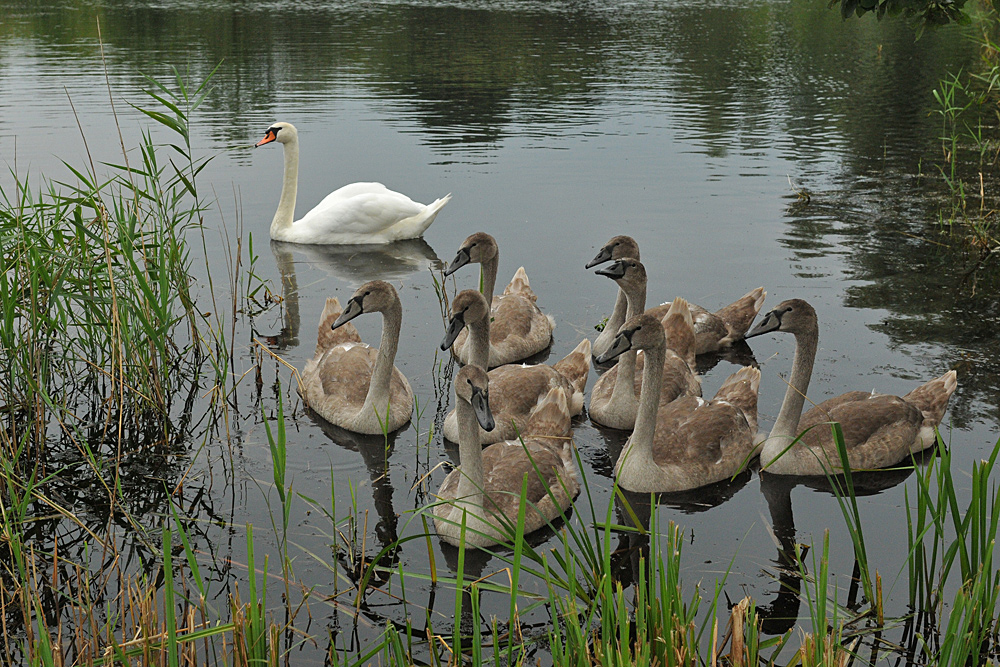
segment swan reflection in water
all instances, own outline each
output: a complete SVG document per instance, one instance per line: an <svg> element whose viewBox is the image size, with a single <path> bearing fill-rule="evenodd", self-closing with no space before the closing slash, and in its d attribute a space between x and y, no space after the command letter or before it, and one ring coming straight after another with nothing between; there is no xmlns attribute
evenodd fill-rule
<svg viewBox="0 0 1000 667"><path fill-rule="evenodd" d="M720 361L727 361L738 368L748 366L755 368L760 368L759 363L756 359L753 351L746 341L741 340L736 342L731 346L719 351L697 355L695 372L703 376L716 367Z"/></svg>
<svg viewBox="0 0 1000 667"><path fill-rule="evenodd" d="M796 531L791 499L792 490L801 485L819 493L835 496L838 492L829 479L770 474L765 471L759 473L761 491L767 503L778 556L772 561L779 590L769 602L759 601L756 608L762 631L773 636L783 634L794 627L799 618L803 574L808 574L805 568L809 546L796 543ZM615 502L618 520L622 525L632 527L638 523L643 531L628 531L621 534L619 546L611 558L614 576L625 585L638 582L639 558L649 559L649 529L652 511L651 498L656 504L672 507L684 513L704 512L729 500L747 483L751 476L750 471L745 471L736 479L677 494L637 494L623 490ZM914 472L913 466L902 466L892 469L852 473L855 497L874 496L900 484ZM856 606L860 577L860 565L856 558L847 603L848 608ZM837 483L843 486L843 478L836 478Z"/></svg>
<svg viewBox="0 0 1000 667"><path fill-rule="evenodd" d="M640 558L648 562L650 547L649 538L653 507L667 507L684 514L695 514L704 512L720 506L735 496L753 476L749 469L745 469L732 479L681 492L652 494L631 492L619 487L615 500L615 507L618 523L628 529L619 533L619 545L612 554L612 570L616 579L626 586L638 582ZM658 517L656 529L659 535L667 535L662 521Z"/></svg>
<svg viewBox="0 0 1000 667"><path fill-rule="evenodd" d="M801 596L802 575L806 572L806 556L809 546L798 544L799 553L796 557L796 531L790 494L794 488L801 485L820 493L835 496L843 493L827 477L804 477L774 474L761 471L760 476L762 493L767 501L774 535L778 549L777 557L773 562L778 575L778 591L773 600L766 604L757 604L757 610L763 632L774 635L782 634L793 628L798 619ZM903 465L897 468L851 473L855 497L874 496L901 483L915 471L913 465ZM847 603L848 608L855 607L860 579L860 565L856 557ZM841 487L845 484L843 477L832 478Z"/></svg>
<svg viewBox="0 0 1000 667"><path fill-rule="evenodd" d="M443 270L444 264L425 240L419 238L382 245L308 245L276 241L271 240L270 245L281 278L281 296L283 301L282 328L278 334L266 336L269 346L280 350L297 347L299 343L300 324L299 291L296 263L316 268L350 285L357 285L376 279L390 281L424 269Z"/></svg>
<svg viewBox="0 0 1000 667"><path fill-rule="evenodd" d="M398 540L398 517L393 506L393 488L389 474L388 465L399 431L391 432L386 435L366 435L352 432L329 423L306 406L307 414L335 444L349 451L360 453L368 473L371 484L373 503L378 519L374 529L377 546L366 550L370 553L358 553L355 548L360 549L360 544L348 544L346 549L336 550L338 560L348 577L358 586L366 570L372 564L371 555L386 551L382 559L376 564L382 567L389 567L396 564L398 557L397 550L388 548ZM378 569L368 583L369 587L385 583L379 579ZM365 519L358 518L358 531L365 530Z"/></svg>

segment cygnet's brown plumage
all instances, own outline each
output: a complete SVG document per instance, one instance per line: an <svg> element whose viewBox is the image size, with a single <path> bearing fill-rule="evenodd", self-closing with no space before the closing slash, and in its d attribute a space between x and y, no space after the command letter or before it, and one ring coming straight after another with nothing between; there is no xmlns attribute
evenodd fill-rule
<svg viewBox="0 0 1000 667"><path fill-rule="evenodd" d="M465 525L465 545L483 547L512 540L520 508L522 489L526 482L525 534L531 533L558 518L572 503L580 488L579 474L574 461L572 440L568 437L527 438L522 441L497 442L482 450L476 430L492 428L494 421L489 410L489 379L485 371L474 365L467 365L459 371L454 383L460 432L459 442L461 465L447 476L438 492L439 503L434 508L435 528L442 539L456 546L461 545L463 521ZM565 415L565 391L554 387L543 400L543 406L531 419L542 423L533 424L536 429L558 431L567 427L557 415Z"/></svg>
<svg viewBox="0 0 1000 667"><path fill-rule="evenodd" d="M483 293L491 304L492 322L490 329L490 347L488 367L492 368L526 359L546 349L551 343L555 323L553 319L541 313L536 304L537 298L530 286L524 267L519 268L501 296L494 296L499 260L498 246L494 238L488 234L481 232L469 236L463 243L452 262L445 272L446 277L468 263L478 263L482 265ZM452 347L453 353L464 364L470 363L470 352L467 332L462 332Z"/></svg>
<svg viewBox="0 0 1000 667"><path fill-rule="evenodd" d="M491 408L497 427L490 432L480 431L483 445L524 436L540 435L530 428L530 417L538 409L540 401L555 387L562 388L568 398L566 418L579 414L583 407L585 390L591 364L590 341L585 338L570 354L552 366L508 364L490 370ZM451 316L441 348L447 350L462 331L468 332L470 363L485 369L489 346L490 326L490 313L485 296L476 290L464 290L455 297L451 305ZM458 440L458 424L456 411L452 410L446 417L443 428L445 438L454 441Z"/></svg>
<svg viewBox="0 0 1000 667"><path fill-rule="evenodd" d="M795 350L792 370L785 396L773 429L763 444L761 455L762 468L775 474L820 475L840 472L843 466L828 422L837 422L841 426L850 467L855 470L869 470L892 466L935 443L935 430L945 413L950 397L957 387L957 373L951 371L918 387L903 397L860 391L849 392L823 402L802 414L818 344L818 320L815 309L805 300L793 299L781 302L746 337L751 337L771 332L787 332L795 335ZM801 439L791 444L801 433Z"/></svg>
<svg viewBox="0 0 1000 667"><path fill-rule="evenodd" d="M758 287L731 304L713 313L695 304L689 304L693 319L696 336L696 354L704 354L725 348L742 339L762 307L766 294L764 287ZM612 238L585 267L590 268L606 262L623 258L640 259L638 244L631 236L621 235ZM602 332L594 342L593 351L595 357L602 356L608 349L618 330L626 318L627 302L624 292L620 290L613 311ZM650 314L662 320L670 303L650 309Z"/></svg>
<svg viewBox="0 0 1000 667"><path fill-rule="evenodd" d="M638 408L642 372L646 355L638 355L635 350L629 350L618 357L618 363L602 375L595 384L591 397L589 415L593 421L607 427L626 430L633 429ZM668 338L664 361L660 404L666 404L682 396L701 396L700 380L693 370L695 358L695 337L690 310L686 301L678 297L661 320ZM627 298L629 318L643 313L646 293L646 273L643 264L634 258L621 258L596 273L613 278Z"/></svg>
<svg viewBox="0 0 1000 667"><path fill-rule="evenodd" d="M407 380L393 364L398 344L402 313L401 304L394 288L384 281L371 281L361 286L348 301L346 310L341 314L338 299L328 299L321 317L316 352L302 370L299 391L307 405L332 424L357 433L374 434L396 430L408 422L414 405L413 393ZM361 342L358 332L347 322L360 314L379 311L383 316L383 330L379 349L372 348Z"/></svg>
<svg viewBox="0 0 1000 667"><path fill-rule="evenodd" d="M646 355L639 409L633 433L624 447L615 467L616 479L622 488L636 492L674 492L696 488L727 479L743 470L756 453L754 441L757 429L757 395L760 371L747 366L729 377L710 402L698 397L683 397L663 406L658 405L662 373L658 367L663 362L666 340L662 326L656 318L647 313L627 321L621 328L605 358L598 361L605 361L629 349L643 349Z"/></svg>

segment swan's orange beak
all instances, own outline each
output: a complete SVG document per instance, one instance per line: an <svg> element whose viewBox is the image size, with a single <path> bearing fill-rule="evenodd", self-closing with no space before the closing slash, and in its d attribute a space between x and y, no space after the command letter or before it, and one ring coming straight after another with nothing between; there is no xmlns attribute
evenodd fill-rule
<svg viewBox="0 0 1000 667"><path fill-rule="evenodd" d="M277 133L272 129L268 129L265 134L264 138L255 144L254 147L259 147L272 142L276 140Z"/></svg>

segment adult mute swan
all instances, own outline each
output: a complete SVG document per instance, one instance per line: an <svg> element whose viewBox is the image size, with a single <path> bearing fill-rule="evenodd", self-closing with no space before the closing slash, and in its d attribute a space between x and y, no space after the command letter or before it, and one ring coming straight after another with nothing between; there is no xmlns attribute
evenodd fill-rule
<svg viewBox="0 0 1000 667"><path fill-rule="evenodd" d="M666 340L661 322L647 312L629 320L621 327L608 352L597 362L602 363L631 349L644 350L646 357L639 408L633 433L624 446L615 467L615 474L620 486L629 491L645 493L676 492L700 487L730 478L742 471L757 452L754 440L757 430L757 394L760 377L759 369L746 367L728 377L710 402L695 396L682 397L664 406L659 405Z"/></svg>
<svg viewBox="0 0 1000 667"><path fill-rule="evenodd" d="M689 304L693 319L696 336L696 355L714 352L730 346L743 338L763 304L766 294L762 286L752 290L733 303L713 313L695 304ZM621 235L612 238L584 268L590 268L609 261L624 258L640 259L638 244L631 236ZM594 342L593 349L595 356L600 356L607 351L618 330L626 318L627 301L623 290L619 290L614 309L602 332ZM662 318L669 306L669 302L650 310L654 316Z"/></svg>
<svg viewBox="0 0 1000 667"><path fill-rule="evenodd" d="M355 183L343 186L325 197L319 204L299 220L293 222L296 202L299 159L298 133L294 126L285 122L276 122L266 130L264 138L254 145L259 147L275 141L284 145L284 176L280 200L270 227L270 237L275 240L304 244L383 244L395 241L420 237L433 221L440 210L451 198L450 193L428 205L415 202L405 195L388 189L380 183Z"/></svg>
<svg viewBox="0 0 1000 667"><path fill-rule="evenodd" d="M299 391L307 405L332 424L356 433L373 434L394 431L409 422L414 403L414 396L407 379L394 365L401 327L402 309L396 290L388 283L376 280L363 284L352 296L342 313L337 299L328 299L320 320L317 348L313 359L307 361L301 376ZM354 327L346 323L359 315L379 311L383 316L383 328L380 347L375 349L361 342ZM336 330L345 325L350 327L350 333L338 337Z"/></svg>
<svg viewBox="0 0 1000 667"><path fill-rule="evenodd" d="M497 426L490 432L480 431L483 445L524 436L543 435L528 428L532 416L541 406L541 402L553 388L562 387L568 399L566 423L583 409L585 389L591 366L590 341L585 339L566 357L552 365L542 364L533 365L507 364L490 370L488 374L491 391L491 409ZM451 302L451 316L440 348L447 351L463 330L468 329L471 353L470 363L486 370L489 354L490 310L485 296L477 290L462 290ZM458 441L459 435L457 412L453 410L446 416L443 426L444 437L454 442Z"/></svg>
<svg viewBox="0 0 1000 667"><path fill-rule="evenodd" d="M822 475L841 472L842 464L828 422L838 422L843 432L849 463L852 470L875 469L891 466L934 444L936 439L934 430L944 416L950 397L957 387L957 373L951 371L918 387L903 397L860 391L849 392L821 403L802 414L818 345L818 321L816 311L807 301L792 298L781 303L747 334L748 338L772 332L789 332L795 336L795 349L790 380L776 421L761 450L761 469L774 474L803 475Z"/></svg>
<svg viewBox="0 0 1000 667"><path fill-rule="evenodd" d="M572 503L580 488L579 474L575 466L572 439L566 438L554 444L547 439L526 438L522 441L497 442L483 449L478 432L480 428L491 430L495 423L489 407L489 378L485 371L474 365L467 365L460 370L454 381L459 429L459 445L461 465L446 477L438 492L440 502L433 508L436 531L446 542L461 546L463 515L466 528L465 541L466 546L483 547L510 541L517 522L523 485L527 482L524 534L533 532L560 516ZM567 398L562 388L556 387L549 392L533 419L551 420L550 413L565 416Z"/></svg>

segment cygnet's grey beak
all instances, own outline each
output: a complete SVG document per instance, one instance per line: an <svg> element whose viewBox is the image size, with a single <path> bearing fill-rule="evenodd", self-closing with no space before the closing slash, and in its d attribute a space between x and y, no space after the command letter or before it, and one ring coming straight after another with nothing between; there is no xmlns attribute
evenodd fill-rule
<svg viewBox="0 0 1000 667"><path fill-rule="evenodd" d="M781 325L781 314L774 309L765 315L764 319L749 331L743 338L747 339L778 330Z"/></svg>
<svg viewBox="0 0 1000 667"><path fill-rule="evenodd" d="M468 248L462 248L457 252L455 257L449 266L444 272L445 277L450 275L460 268L468 264L471 260Z"/></svg>
<svg viewBox="0 0 1000 667"><path fill-rule="evenodd" d="M459 312L452 316L450 320L444 337L440 345L441 351L447 351L453 344L465 326L463 312Z"/></svg>
<svg viewBox="0 0 1000 667"><path fill-rule="evenodd" d="M362 314L364 312L360 297L352 297L348 302L343 312L332 325L330 329L334 330L351 320Z"/></svg>
<svg viewBox="0 0 1000 667"><path fill-rule="evenodd" d="M601 248L597 255L589 262L588 262L585 267L587 270L612 259L612 250L607 246Z"/></svg>
<svg viewBox="0 0 1000 667"><path fill-rule="evenodd" d="M483 430L488 432L493 430L496 425L489 406L488 395L488 390L484 391L474 388L471 403L479 423Z"/></svg>
<svg viewBox="0 0 1000 667"><path fill-rule="evenodd" d="M595 362L599 364L603 364L616 358L625 352L631 349L631 337L635 330L627 330L625 331L620 331L609 348L601 355L595 358Z"/></svg>

